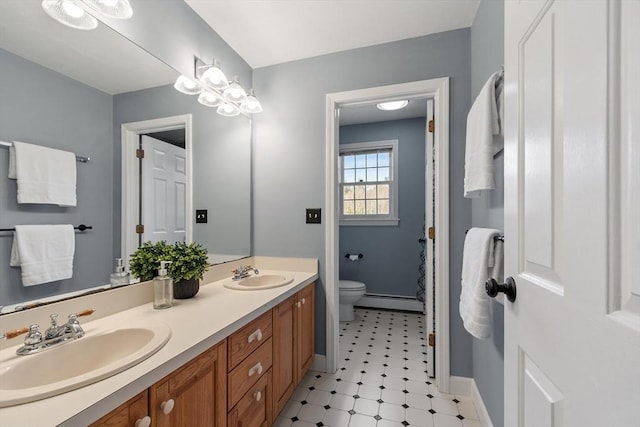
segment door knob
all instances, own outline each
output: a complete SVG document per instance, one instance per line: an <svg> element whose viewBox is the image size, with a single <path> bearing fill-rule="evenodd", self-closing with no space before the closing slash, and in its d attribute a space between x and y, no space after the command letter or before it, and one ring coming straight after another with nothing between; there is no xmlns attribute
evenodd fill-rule
<svg viewBox="0 0 640 427"><path fill-rule="evenodd" d="M485 283L485 289L487 294L491 297L496 297L500 293L504 293L509 301L513 303L516 299L516 285L515 280L511 277L507 277L504 284L499 284L496 280L492 278L488 279Z"/></svg>

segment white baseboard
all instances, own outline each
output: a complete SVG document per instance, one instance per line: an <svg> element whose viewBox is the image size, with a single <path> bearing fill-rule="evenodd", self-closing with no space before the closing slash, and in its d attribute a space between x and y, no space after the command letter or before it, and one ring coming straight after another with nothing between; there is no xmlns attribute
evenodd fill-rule
<svg viewBox="0 0 640 427"><path fill-rule="evenodd" d="M493 427L493 425L485 405L483 401L474 379L473 378L454 376L450 376L450 393L453 394L465 396L469 396L474 404L480 422L483 427Z"/></svg>
<svg viewBox="0 0 640 427"><path fill-rule="evenodd" d="M477 412L480 422L483 427L493 427L492 422L487 410L476 384L475 380L472 380L471 387L471 397Z"/></svg>
<svg viewBox="0 0 640 427"><path fill-rule="evenodd" d="M375 294L365 294L355 305L357 306L375 308L390 309L423 312L424 308L424 305L416 299L410 297Z"/></svg>
<svg viewBox="0 0 640 427"><path fill-rule="evenodd" d="M326 372L326 357L325 355L315 354L314 360L310 368L310 370L316 371L319 372Z"/></svg>

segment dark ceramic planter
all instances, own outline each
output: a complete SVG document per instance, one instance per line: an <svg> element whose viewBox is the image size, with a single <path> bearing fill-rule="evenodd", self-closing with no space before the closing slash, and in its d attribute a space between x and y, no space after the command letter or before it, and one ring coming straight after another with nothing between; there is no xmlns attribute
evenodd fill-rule
<svg viewBox="0 0 640 427"><path fill-rule="evenodd" d="M173 288L174 298L177 299L188 299L194 297L198 293L199 289L199 279L191 279L189 280L183 280L179 282L174 282Z"/></svg>

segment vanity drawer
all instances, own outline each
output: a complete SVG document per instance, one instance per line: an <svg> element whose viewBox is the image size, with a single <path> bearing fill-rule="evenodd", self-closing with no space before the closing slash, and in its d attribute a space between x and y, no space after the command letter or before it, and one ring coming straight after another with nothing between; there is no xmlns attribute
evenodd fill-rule
<svg viewBox="0 0 640 427"><path fill-rule="evenodd" d="M261 316L233 334L228 339L228 369L230 370L234 368L243 360L269 338L272 336L272 312L270 311Z"/></svg>
<svg viewBox="0 0 640 427"><path fill-rule="evenodd" d="M261 376L267 372L272 367L272 341L270 338L230 372L228 378L228 408L232 408L249 389L254 386Z"/></svg>
<svg viewBox="0 0 640 427"><path fill-rule="evenodd" d="M273 418L272 411L272 377L270 369L254 386L250 388L233 409L228 413L228 427L266 427L270 426Z"/></svg>

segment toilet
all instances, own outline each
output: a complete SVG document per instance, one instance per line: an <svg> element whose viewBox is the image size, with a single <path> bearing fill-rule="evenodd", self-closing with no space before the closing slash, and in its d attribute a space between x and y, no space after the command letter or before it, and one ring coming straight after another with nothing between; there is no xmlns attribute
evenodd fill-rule
<svg viewBox="0 0 640 427"><path fill-rule="evenodd" d="M364 295L366 291L366 287L364 283L348 280L339 280L339 321L352 321L355 317L354 309L353 305L359 301Z"/></svg>

